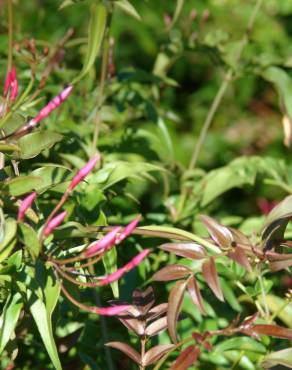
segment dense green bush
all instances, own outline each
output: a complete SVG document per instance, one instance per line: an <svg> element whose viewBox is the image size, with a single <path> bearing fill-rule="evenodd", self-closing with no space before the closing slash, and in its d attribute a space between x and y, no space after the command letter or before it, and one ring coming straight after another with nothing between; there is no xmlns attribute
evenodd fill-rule
<svg viewBox="0 0 292 370"><path fill-rule="evenodd" d="M246 369L292 368L291 236L292 194L292 165L290 160L292 137L292 48L291 43L292 5L290 0L179 0L175 1L101 0L0 0L1 22L0 63L3 92L0 102L0 189L0 337L1 369L180 369Z"/></svg>

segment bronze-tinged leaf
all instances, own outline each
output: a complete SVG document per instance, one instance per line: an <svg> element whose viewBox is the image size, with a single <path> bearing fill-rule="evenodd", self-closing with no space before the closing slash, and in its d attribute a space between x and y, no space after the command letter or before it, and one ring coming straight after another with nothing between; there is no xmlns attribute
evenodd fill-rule
<svg viewBox="0 0 292 370"><path fill-rule="evenodd" d="M203 264L202 269L202 273L206 282L210 288L214 293L219 300L223 302L225 300L224 299L216 269L215 261L214 257L211 257Z"/></svg>
<svg viewBox="0 0 292 370"><path fill-rule="evenodd" d="M167 321L169 334L173 342L176 343L177 341L176 331L176 327L183 299L183 296L187 285L187 281L179 281L175 283L170 292L168 300L168 304Z"/></svg>
<svg viewBox="0 0 292 370"><path fill-rule="evenodd" d="M247 256L245 253L245 251L241 248L237 246L233 250L228 253L228 257L245 268L247 271L251 272L251 266Z"/></svg>
<svg viewBox="0 0 292 370"><path fill-rule="evenodd" d="M147 336L152 336L156 335L160 332L167 328L167 316L160 318L153 322L147 327L145 332Z"/></svg>
<svg viewBox="0 0 292 370"><path fill-rule="evenodd" d="M192 276L188 281L187 289L193 302L198 308L199 310L203 315L207 313L206 312L204 306L203 299L200 290L199 286L194 276Z"/></svg>
<svg viewBox="0 0 292 370"><path fill-rule="evenodd" d="M170 370L187 370L191 365L195 363L198 358L200 354L200 349L191 345L184 349L171 367Z"/></svg>
<svg viewBox="0 0 292 370"><path fill-rule="evenodd" d="M158 247L161 249L168 252L173 253L178 256L198 260L196 259L201 259L205 257L206 253L203 247L196 243L167 243L160 246Z"/></svg>
<svg viewBox="0 0 292 370"><path fill-rule="evenodd" d="M208 216L202 215L199 217L207 229L211 237L220 247L227 248L231 246L234 241L233 235L232 234L230 230L226 227L220 224L215 220Z"/></svg>
<svg viewBox="0 0 292 370"><path fill-rule="evenodd" d="M105 344L105 345L109 347L114 348L119 350L125 354L131 359L135 362L140 365L141 363L141 357L139 353L137 351L127 344L120 342L109 342Z"/></svg>
<svg viewBox="0 0 292 370"><path fill-rule="evenodd" d="M258 324L260 325L255 325L251 327L251 330L257 334L265 335L274 337L284 339L292 340L292 330L282 327L275 325L263 325Z"/></svg>
<svg viewBox="0 0 292 370"><path fill-rule="evenodd" d="M179 264L175 264L173 265L165 266L153 275L152 278L155 281L169 281L183 278L193 272L192 271L189 267Z"/></svg>
<svg viewBox="0 0 292 370"><path fill-rule="evenodd" d="M152 348L146 352L142 359L142 366L148 366L156 362L165 354L173 348L175 346L172 344L161 344L163 345L158 345Z"/></svg>
<svg viewBox="0 0 292 370"><path fill-rule="evenodd" d="M144 335L145 331L143 323L138 319L133 318L129 316L124 316L126 317L118 317L119 321L129 330L135 333L140 336Z"/></svg>
<svg viewBox="0 0 292 370"><path fill-rule="evenodd" d="M139 311L143 316L150 310L153 305L155 301L154 292L152 287L150 285L144 292L139 290L138 289L134 290L132 297L133 297L133 303Z"/></svg>
<svg viewBox="0 0 292 370"><path fill-rule="evenodd" d="M270 262L270 269L275 272L280 270L285 269L292 266L292 257L290 260L286 260Z"/></svg>
<svg viewBox="0 0 292 370"><path fill-rule="evenodd" d="M161 316L162 315L167 312L168 307L168 303L164 303L153 307L148 313L146 316L146 322L151 321L157 317Z"/></svg>
<svg viewBox="0 0 292 370"><path fill-rule="evenodd" d="M232 234L234 240L237 244L241 244L246 246L250 246L251 248L251 244L249 238L240 231L237 229L231 228L233 227L228 227L228 228Z"/></svg>

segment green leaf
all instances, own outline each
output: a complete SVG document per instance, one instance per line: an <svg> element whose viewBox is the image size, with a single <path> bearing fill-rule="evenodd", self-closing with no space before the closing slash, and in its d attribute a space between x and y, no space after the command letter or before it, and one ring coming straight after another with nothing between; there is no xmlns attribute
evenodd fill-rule
<svg viewBox="0 0 292 370"><path fill-rule="evenodd" d="M221 353L225 351L234 350L234 349L246 352L246 351L250 352L259 353L261 354L266 352L266 349L264 345L253 339L248 337L239 337L237 338L233 338L225 340L214 348L214 349L215 354L216 352Z"/></svg>
<svg viewBox="0 0 292 370"><path fill-rule="evenodd" d="M231 307L237 312L241 312L243 310L238 302L238 300L229 284L231 283L227 283L224 279L220 279L220 283L223 293L224 297Z"/></svg>
<svg viewBox="0 0 292 370"><path fill-rule="evenodd" d="M8 143L0 143L0 151L5 153L6 152L16 152L20 151L20 149L17 145Z"/></svg>
<svg viewBox="0 0 292 370"><path fill-rule="evenodd" d="M27 295L29 307L47 351L55 368L58 370L62 370L62 369L53 335L52 322L52 314L59 298L60 290L60 285L43 265L39 263L37 266L36 278L32 280L30 285L27 290Z"/></svg>
<svg viewBox="0 0 292 370"><path fill-rule="evenodd" d="M23 304L21 294L17 292L12 298L10 296L7 301L4 308L3 313L0 319L0 328L1 326L0 335L0 354L2 353L10 338L13 333L17 323Z"/></svg>
<svg viewBox="0 0 292 370"><path fill-rule="evenodd" d="M261 364L262 365L264 369L269 369L275 366L280 365L290 368L292 368L292 347L286 349L271 353L264 357Z"/></svg>
<svg viewBox="0 0 292 370"><path fill-rule="evenodd" d="M202 181L202 206L204 207L220 195L229 190L233 188L237 188L247 184L253 185L255 181L256 176L258 169L260 159L258 157L254 157L248 158L243 157L237 159L233 161L228 165L211 171L206 175Z"/></svg>
<svg viewBox="0 0 292 370"><path fill-rule="evenodd" d="M17 224L15 220L11 218L7 218L9 219L5 220L4 229L4 236L0 244L0 252L10 243L15 236L16 234L17 228Z"/></svg>
<svg viewBox="0 0 292 370"><path fill-rule="evenodd" d="M117 271L117 254L116 247L112 247L102 258L103 264L107 274L111 274ZM110 283L111 287L114 297L117 298L119 297L119 290L118 281L114 281L116 282Z"/></svg>
<svg viewBox="0 0 292 370"><path fill-rule="evenodd" d="M5 182L5 190L7 190L11 196L19 196L30 192L37 189L42 186L42 178L33 176L19 176L10 180Z"/></svg>
<svg viewBox="0 0 292 370"><path fill-rule="evenodd" d="M23 242L26 247L33 258L34 260L38 257L41 247L37 234L32 227L27 224L23 223L20 226Z"/></svg>
<svg viewBox="0 0 292 370"><path fill-rule="evenodd" d="M90 69L93 65L98 54L100 50L104 35L106 27L107 15L107 11L105 6L101 3L97 4L93 4L91 8L91 16L89 24L87 52L84 63L83 68L79 75L73 82L74 83L80 80L83 76L87 74Z"/></svg>
<svg viewBox="0 0 292 370"><path fill-rule="evenodd" d="M115 2L114 5L122 10L129 15L136 19L140 21L141 19L141 17L134 7L129 1L125 0L119 0Z"/></svg>
<svg viewBox="0 0 292 370"><path fill-rule="evenodd" d="M263 71L261 75L264 79L272 83L275 87L279 95L280 101L281 106L288 115L291 120L292 118L292 80L288 73L287 73L282 69L278 67L271 66Z"/></svg>
<svg viewBox="0 0 292 370"><path fill-rule="evenodd" d="M172 19L171 26L170 25L171 29L177 21L180 15L184 4L184 0L177 0L175 11Z"/></svg>
<svg viewBox="0 0 292 370"><path fill-rule="evenodd" d="M39 131L28 134L24 136L18 140L18 144L20 148L20 153L19 155L21 159L27 159L36 157L40 153L44 150L50 148L57 142L61 141L63 137L59 134L45 131Z"/></svg>
<svg viewBox="0 0 292 370"><path fill-rule="evenodd" d="M42 180L41 186L40 186L35 189L39 192L42 192L52 187L67 181L69 178L72 172L67 168L63 166L49 165L47 165L47 166L39 168L31 172L31 175L34 176L41 178Z"/></svg>

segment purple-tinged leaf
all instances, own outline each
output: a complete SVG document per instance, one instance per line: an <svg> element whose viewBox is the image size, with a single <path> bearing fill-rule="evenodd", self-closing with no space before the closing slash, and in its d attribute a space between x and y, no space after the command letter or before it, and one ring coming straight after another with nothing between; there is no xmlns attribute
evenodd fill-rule
<svg viewBox="0 0 292 370"><path fill-rule="evenodd" d="M163 345L158 345L152 348L146 352L142 359L142 366L148 366L155 363L156 362L165 354L173 348L175 346L172 344L161 344Z"/></svg>
<svg viewBox="0 0 292 370"><path fill-rule="evenodd" d="M250 241L247 236L242 233L242 232L237 229L235 229L231 227L228 228L232 234L234 240L237 244L241 244L246 246L250 246Z"/></svg>
<svg viewBox="0 0 292 370"><path fill-rule="evenodd" d="M146 329L146 335L151 336L157 335L160 332L167 328L167 316L160 318L150 324Z"/></svg>
<svg viewBox="0 0 292 370"><path fill-rule="evenodd" d="M214 293L219 300L223 302L224 300L223 294L221 288L217 273L214 257L211 257L203 264L202 269L202 273L206 282L210 288Z"/></svg>
<svg viewBox="0 0 292 370"><path fill-rule="evenodd" d="M234 241L233 235L232 234L230 230L226 227L220 224L209 216L201 215L200 218L207 229L211 237L220 247L227 248L231 246Z"/></svg>
<svg viewBox="0 0 292 370"><path fill-rule="evenodd" d="M188 291L193 302L198 308L199 310L203 315L207 313L206 312L204 306L203 299L200 290L199 286L194 276L192 276L189 280L187 285Z"/></svg>
<svg viewBox="0 0 292 370"><path fill-rule="evenodd" d="M228 257L240 265L244 267L247 271L251 272L251 266L247 256L245 253L245 251L241 248L237 246L233 250L228 253Z"/></svg>
<svg viewBox="0 0 292 370"><path fill-rule="evenodd" d="M155 281L169 281L183 278L193 272L192 271L189 267L179 264L175 264L173 265L165 266L153 275L152 278Z"/></svg>
<svg viewBox="0 0 292 370"><path fill-rule="evenodd" d="M168 307L168 303L162 303L164 304L160 304L152 308L149 311L146 317L146 320L149 321L150 321L163 314L167 312Z"/></svg>
<svg viewBox="0 0 292 370"><path fill-rule="evenodd" d="M169 334L173 342L176 343L177 341L176 331L176 327L181 307L183 300L183 296L187 285L187 281L178 281L172 288L169 295L168 304L167 321Z"/></svg>
<svg viewBox="0 0 292 370"><path fill-rule="evenodd" d="M200 349L191 345L184 349L171 367L170 370L186 370L192 365L196 362L200 354Z"/></svg>
<svg viewBox="0 0 292 370"><path fill-rule="evenodd" d="M270 336L282 339L285 339L292 340L292 330L282 327L275 325L263 325L257 324L259 325L254 325L249 329L253 332L257 334Z"/></svg>
<svg viewBox="0 0 292 370"><path fill-rule="evenodd" d="M196 259L201 259L205 257L206 253L203 247L198 244L194 243L167 243L160 246L158 247L161 249L168 252L175 254L175 255L183 257L198 260Z"/></svg>
<svg viewBox="0 0 292 370"><path fill-rule="evenodd" d="M145 335L144 334L145 332L143 323L138 319L134 318L129 315L124 315L126 316L119 316L118 318L121 323L129 330L135 333L139 336Z"/></svg>
<svg viewBox="0 0 292 370"><path fill-rule="evenodd" d="M292 266L292 256L290 260L286 260L270 262L270 269L275 272L280 270L285 269Z"/></svg>
<svg viewBox="0 0 292 370"><path fill-rule="evenodd" d="M117 349L124 353L125 354L131 359L138 364L142 363L141 362L141 357L139 353L137 351L127 344L120 342L109 342L105 344L107 345L106 346Z"/></svg>
<svg viewBox="0 0 292 370"><path fill-rule="evenodd" d="M133 297L133 303L139 311L143 317L149 311L155 302L154 293L153 289L150 285L144 292L139 290L138 289L134 290L132 297Z"/></svg>

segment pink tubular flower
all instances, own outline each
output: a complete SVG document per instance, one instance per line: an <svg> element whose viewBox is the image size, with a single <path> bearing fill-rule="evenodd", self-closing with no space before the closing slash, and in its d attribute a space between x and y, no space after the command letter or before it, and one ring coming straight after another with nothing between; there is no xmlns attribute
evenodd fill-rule
<svg viewBox="0 0 292 370"><path fill-rule="evenodd" d="M92 311L98 314L106 316L112 316L117 315L128 310L132 306L128 305L118 305L120 306L106 307L92 307Z"/></svg>
<svg viewBox="0 0 292 370"><path fill-rule="evenodd" d="M29 123L30 127L33 127L45 118L53 111L58 107L67 99L71 92L74 86L70 85L68 87L64 89L61 93L50 101L38 114L35 118L31 119Z"/></svg>
<svg viewBox="0 0 292 370"><path fill-rule="evenodd" d="M126 238L133 232L137 225L140 221L141 220L141 216L140 215L137 217L128 224L124 229L117 237L116 242L117 244L124 240Z"/></svg>
<svg viewBox="0 0 292 370"><path fill-rule="evenodd" d="M113 273L107 276L103 279L99 281L99 285L101 286L109 284L120 279L123 275L131 270L140 264L143 260L149 253L151 249L146 249L134 257L131 261L124 266Z"/></svg>
<svg viewBox="0 0 292 370"><path fill-rule="evenodd" d="M23 221L25 214L28 208L30 208L35 199L37 195L37 193L35 192L33 192L22 200L18 211L18 221Z"/></svg>
<svg viewBox="0 0 292 370"><path fill-rule="evenodd" d="M92 244L84 253L84 256L89 257L93 256L94 255L98 252L102 250L111 248L115 243L116 241L117 234L121 229L121 227L115 227L114 229L107 234L101 239Z"/></svg>
<svg viewBox="0 0 292 370"><path fill-rule="evenodd" d="M3 94L5 98L10 90L10 101L15 101L18 94L18 82L16 74L16 70L15 67L11 67L13 68L8 72L4 85L4 89Z"/></svg>
<svg viewBox="0 0 292 370"><path fill-rule="evenodd" d="M52 231L60 225L63 221L67 215L67 211L63 211L63 212L54 217L48 224L45 228L44 233L45 236L47 236L52 233Z"/></svg>
<svg viewBox="0 0 292 370"><path fill-rule="evenodd" d="M97 154L92 158L90 159L84 167L79 170L72 180L70 184L68 189L71 190L73 190L88 174L92 171L96 164L100 159L100 155L98 154Z"/></svg>

